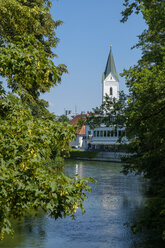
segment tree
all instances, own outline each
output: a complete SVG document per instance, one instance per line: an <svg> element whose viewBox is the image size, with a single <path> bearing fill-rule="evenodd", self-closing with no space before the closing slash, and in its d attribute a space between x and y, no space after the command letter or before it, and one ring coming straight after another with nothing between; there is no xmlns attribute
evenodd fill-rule
<svg viewBox="0 0 165 248"><path fill-rule="evenodd" d="M87 123L90 127L91 129L99 127L100 125L104 123L107 127L111 125L114 125L122 127L125 126L125 118L124 111L126 107L126 102L127 98L123 91L122 90L119 94L119 99L113 98L110 96L106 95L103 102L100 107L97 107L93 109L93 113L92 113L88 116L87 117Z"/></svg>
<svg viewBox="0 0 165 248"><path fill-rule="evenodd" d="M125 9L122 13L123 17L122 21L125 22L135 9L136 14L141 12L148 28L139 36L139 42L136 46L142 48L142 56L136 65L127 70L125 70L123 74L126 78L126 83L129 90L129 94L126 108L124 112L126 128L126 132L130 141L128 148L129 151L134 153L128 164L124 167L126 172L134 170L141 173L150 180L150 197L147 203L145 214L137 225L137 227L144 228L154 231L153 240L157 238L165 241L165 180L164 176L165 172L165 118L165 59L165 35L164 37L165 29L165 2L161 0L137 0L133 1L125 0Z"/></svg>
<svg viewBox="0 0 165 248"><path fill-rule="evenodd" d="M61 81L61 76L63 72L67 72L66 65L61 65L55 66L52 60L56 56L51 49L56 47L58 43L58 39L56 36L54 29L61 25L62 21L54 21L50 13L51 2L46 0L33 0L29 1L21 0L1 0L0 11L0 75L7 78L8 85L12 90L14 92L18 94L24 102L26 102L31 106L33 110L36 109L36 105L42 105L39 97L41 92L43 93L50 90L51 87L57 85L57 83Z"/></svg>
<svg viewBox="0 0 165 248"><path fill-rule="evenodd" d="M77 124L77 129L81 129L84 124L85 126L86 119L80 118L79 117Z"/></svg>
<svg viewBox="0 0 165 248"><path fill-rule="evenodd" d="M69 123L70 122L68 117L65 115L61 115L58 119L59 122L65 123Z"/></svg>
<svg viewBox="0 0 165 248"><path fill-rule="evenodd" d="M5 233L12 233L11 219L24 216L31 210L36 216L40 209L55 219L69 215L74 218L76 210L79 206L84 211L82 204L83 200L86 198L85 191L91 189L87 184L89 178L81 179L72 178L64 174L61 166L65 157L68 156L70 149L70 142L75 136L75 129L68 123L63 124L55 120L54 116L50 114L46 108L47 103L39 99L40 93L48 91L53 86L60 82L62 73L66 71L66 66L63 65L55 66L52 60L54 55L51 49L57 45L57 39L54 30L61 23L60 21L54 22L50 14L50 10L51 2L46 0L1 0L0 9L0 76L7 78L8 85L12 90L13 93L7 94L0 83L0 192L0 229L1 239L3 239Z"/></svg>
<svg viewBox="0 0 165 248"><path fill-rule="evenodd" d="M14 217L15 218L22 217L32 210L37 214L38 210L41 209L50 216L56 218L68 215L74 216L77 207L81 207L83 211L82 204L82 200L86 199L85 193L81 190L90 190L90 187L86 184L88 180L80 179L76 180L68 176L64 175L62 171L57 171L56 165L59 161L60 155L66 156L70 147L69 143L70 139L74 138L72 130L73 128L70 124L64 126L60 123L55 122L42 119L35 118L31 115L31 111L25 106L23 106L20 100L12 95L0 100L0 110L1 114L0 127L0 208L0 223L1 239L5 233L11 232L10 219ZM55 160L53 166L49 166L49 161L52 156L55 156Z"/></svg>

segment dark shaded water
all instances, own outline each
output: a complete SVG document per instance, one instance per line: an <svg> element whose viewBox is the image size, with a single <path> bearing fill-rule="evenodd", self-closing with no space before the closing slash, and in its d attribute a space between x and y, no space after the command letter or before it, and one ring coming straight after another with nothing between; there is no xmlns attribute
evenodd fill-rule
<svg viewBox="0 0 165 248"><path fill-rule="evenodd" d="M138 240L137 236L133 235L128 227L123 224L127 222L133 222L140 212L144 205L144 195L143 195L145 183L141 177L136 177L131 174L126 176L121 173L121 164L101 162L77 161L70 160L66 162L66 170L69 174L73 174L77 173L82 176L92 176L97 180L99 184L92 184L93 192L88 194L88 198L84 204L87 214L83 216L79 210L77 213L77 219L73 220L70 218L55 220L51 219L44 215L41 215L39 219L26 218L18 223L15 228L15 234L13 239L9 238L0 243L0 248L128 248L139 247L135 244Z"/></svg>

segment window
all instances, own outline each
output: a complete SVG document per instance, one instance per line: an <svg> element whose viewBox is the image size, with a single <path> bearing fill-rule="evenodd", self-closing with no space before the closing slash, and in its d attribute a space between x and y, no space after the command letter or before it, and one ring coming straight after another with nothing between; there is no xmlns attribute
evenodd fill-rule
<svg viewBox="0 0 165 248"><path fill-rule="evenodd" d="M103 137L103 131L100 131L100 136Z"/></svg>
<svg viewBox="0 0 165 248"><path fill-rule="evenodd" d="M113 137L114 133L113 129L112 131L111 129L111 137Z"/></svg>
<svg viewBox="0 0 165 248"><path fill-rule="evenodd" d="M109 138L110 136L110 130L108 130L107 135Z"/></svg>
<svg viewBox="0 0 165 248"><path fill-rule="evenodd" d="M106 134L106 130L104 130L104 137L108 136Z"/></svg>
<svg viewBox="0 0 165 248"><path fill-rule="evenodd" d="M99 137L99 131L97 131L97 137Z"/></svg>
<svg viewBox="0 0 165 248"><path fill-rule="evenodd" d="M96 137L96 131L94 131L94 137Z"/></svg>
<svg viewBox="0 0 165 248"><path fill-rule="evenodd" d="M111 86L110 89L110 95L113 95L113 90Z"/></svg>
<svg viewBox="0 0 165 248"><path fill-rule="evenodd" d="M115 137L117 137L117 130L115 130Z"/></svg>

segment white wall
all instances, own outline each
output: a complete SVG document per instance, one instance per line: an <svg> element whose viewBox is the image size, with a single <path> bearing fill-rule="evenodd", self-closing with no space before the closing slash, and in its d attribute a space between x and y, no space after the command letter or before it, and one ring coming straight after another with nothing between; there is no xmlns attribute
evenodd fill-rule
<svg viewBox="0 0 165 248"><path fill-rule="evenodd" d="M79 146L77 147L82 148L84 145L84 140L82 135L77 135L75 139L75 140L70 143L71 146Z"/></svg>
<svg viewBox="0 0 165 248"><path fill-rule="evenodd" d="M106 94L110 96L110 88L112 87L113 94L112 97L113 98L119 99L119 82L115 80L115 79L111 74L102 82L103 86L103 94L102 98L103 100Z"/></svg>

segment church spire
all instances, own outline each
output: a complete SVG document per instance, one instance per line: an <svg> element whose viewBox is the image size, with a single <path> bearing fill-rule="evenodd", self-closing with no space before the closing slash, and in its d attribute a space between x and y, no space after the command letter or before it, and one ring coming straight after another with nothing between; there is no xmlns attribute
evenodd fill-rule
<svg viewBox="0 0 165 248"><path fill-rule="evenodd" d="M112 51L112 44L110 47L110 51L107 62L104 74L104 78L106 78L111 72L112 76L116 79L115 80L119 81L119 77L117 72L116 69L113 56Z"/></svg>

